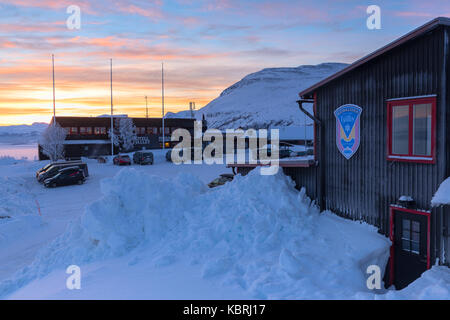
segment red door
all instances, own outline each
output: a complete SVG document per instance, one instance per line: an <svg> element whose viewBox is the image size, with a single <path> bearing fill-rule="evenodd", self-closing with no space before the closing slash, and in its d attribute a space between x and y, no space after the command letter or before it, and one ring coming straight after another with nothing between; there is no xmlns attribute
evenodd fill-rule
<svg viewBox="0 0 450 320"><path fill-rule="evenodd" d="M391 216L390 225L391 223L390 237L393 244L391 248L391 258L390 283L395 285L396 289L399 290L407 286L412 282L421 276L423 272L430 268L430 212L420 211L391 206Z"/></svg>

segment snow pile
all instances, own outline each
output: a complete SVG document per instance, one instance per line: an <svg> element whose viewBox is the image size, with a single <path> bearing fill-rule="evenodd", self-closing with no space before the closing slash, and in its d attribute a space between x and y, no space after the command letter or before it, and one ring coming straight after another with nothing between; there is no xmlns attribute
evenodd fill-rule
<svg viewBox="0 0 450 320"><path fill-rule="evenodd" d="M34 279L45 276L54 269L128 255L131 264L148 263L148 269L165 267L177 263L196 266L201 270L203 278L225 286L234 286L256 298L350 298L357 292L366 291L366 266L377 263L383 271L388 257L389 241L377 233L375 228L367 225L342 219L328 212L320 214L317 208L305 195L305 190L298 192L290 179L280 172L274 176L261 176L257 169L246 176L236 176L234 181L215 189L209 189L195 176L183 173L174 179L166 179L145 175L133 169L123 169L113 178L104 179L101 186L104 197L88 206L84 215L77 221L71 224L65 233L39 253L33 264L17 273L14 278L0 283L0 297L6 296Z"/></svg>
<svg viewBox="0 0 450 320"><path fill-rule="evenodd" d="M20 178L16 178L0 177L0 241L1 245L0 250L5 249L5 245L19 238L30 231L41 226L42 222L41 218L39 215L36 202L33 196L27 192L27 182Z"/></svg>
<svg viewBox="0 0 450 320"><path fill-rule="evenodd" d="M210 128L224 129L251 128L257 129L271 127L300 126L304 125L305 115L299 110L296 102L299 98L298 93L302 90L339 71L348 65L339 63L324 63L317 65L307 65L291 68L268 68L248 75L222 92L218 97L199 110L193 112L199 121L204 114ZM191 118L191 111L183 111L175 114L169 113L166 117L174 117Z"/></svg>
<svg viewBox="0 0 450 320"><path fill-rule="evenodd" d="M369 297L366 295L362 295L358 297L363 299L370 298L380 299L399 300L450 300L450 268L443 266L433 266L431 269L423 273L421 277L402 290L398 291L392 290L383 295L378 295L374 297Z"/></svg>
<svg viewBox="0 0 450 320"><path fill-rule="evenodd" d="M450 178L447 178L440 186L434 196L431 202L432 206L446 205L450 205Z"/></svg>

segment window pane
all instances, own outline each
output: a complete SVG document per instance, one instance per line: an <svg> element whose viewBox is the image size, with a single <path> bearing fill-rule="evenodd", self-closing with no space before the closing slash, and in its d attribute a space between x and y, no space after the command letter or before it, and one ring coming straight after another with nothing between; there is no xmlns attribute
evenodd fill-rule
<svg viewBox="0 0 450 320"><path fill-rule="evenodd" d="M409 154L409 105L403 106L394 106L392 110L392 154Z"/></svg>
<svg viewBox="0 0 450 320"><path fill-rule="evenodd" d="M417 221L412 221L412 230L415 232L420 232L420 223Z"/></svg>
<svg viewBox="0 0 450 320"><path fill-rule="evenodd" d="M409 240L410 238L410 231L405 229L403 231L402 238L407 239Z"/></svg>
<svg viewBox="0 0 450 320"><path fill-rule="evenodd" d="M418 104L413 106L414 119L413 132L413 154L418 155L431 156L431 111L432 107L430 103L426 104Z"/></svg>
<svg viewBox="0 0 450 320"><path fill-rule="evenodd" d="M416 242L420 242L420 233L413 232L412 234L412 238L411 239Z"/></svg>
<svg viewBox="0 0 450 320"><path fill-rule="evenodd" d="M403 230L410 230L410 220L406 219L404 219L403 218L402 223Z"/></svg>
<svg viewBox="0 0 450 320"><path fill-rule="evenodd" d="M411 251L415 253L419 254L419 243L417 242L412 242L411 245Z"/></svg>
<svg viewBox="0 0 450 320"><path fill-rule="evenodd" d="M411 249L410 245L410 241L408 240L402 240L402 249L406 251L410 251Z"/></svg>

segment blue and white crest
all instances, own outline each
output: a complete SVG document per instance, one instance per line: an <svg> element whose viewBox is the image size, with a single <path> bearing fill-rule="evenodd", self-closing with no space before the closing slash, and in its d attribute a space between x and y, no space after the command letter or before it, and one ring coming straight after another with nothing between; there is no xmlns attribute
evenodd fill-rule
<svg viewBox="0 0 450 320"><path fill-rule="evenodd" d="M334 114L336 118L336 143L339 150L344 156L346 159L350 159L354 155L358 149L360 144L360 116L363 109L358 106L350 104L347 104L340 107L335 110Z"/></svg>

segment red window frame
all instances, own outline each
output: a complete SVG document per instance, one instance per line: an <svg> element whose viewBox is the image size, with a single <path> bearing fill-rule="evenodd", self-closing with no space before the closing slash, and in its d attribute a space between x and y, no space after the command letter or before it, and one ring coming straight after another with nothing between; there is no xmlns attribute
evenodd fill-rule
<svg viewBox="0 0 450 320"><path fill-rule="evenodd" d="M431 97L413 98L398 99L392 100L387 102L387 113L388 117L387 136L387 143L388 147L387 154L387 160L390 161L411 162L420 163L427 163L434 164L436 160L436 96ZM431 104L431 156L419 155L413 155L413 132L414 110L413 105L418 104L427 104ZM392 114L394 106L404 106L409 105L409 113L408 154L392 154L392 127L393 123Z"/></svg>
<svg viewBox="0 0 450 320"><path fill-rule="evenodd" d="M92 134L92 128L90 127L80 127L79 130L80 134L83 135L88 135Z"/></svg>
<svg viewBox="0 0 450 320"><path fill-rule="evenodd" d="M106 133L106 128L104 127L94 127L94 135L105 135Z"/></svg>

